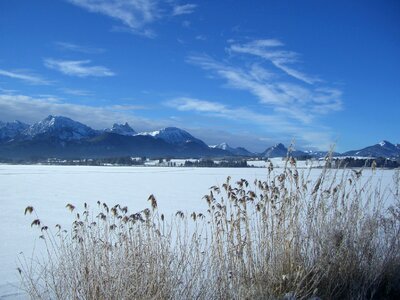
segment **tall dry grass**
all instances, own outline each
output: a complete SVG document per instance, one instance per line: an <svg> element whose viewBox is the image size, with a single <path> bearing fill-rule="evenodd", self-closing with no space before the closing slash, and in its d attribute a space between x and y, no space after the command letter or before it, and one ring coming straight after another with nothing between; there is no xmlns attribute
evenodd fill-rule
<svg viewBox="0 0 400 300"><path fill-rule="evenodd" d="M37 216L31 225L37 226L48 251L44 259L21 257L20 274L24 288L32 299L288 299L309 299L313 297L324 299L391 299L400 296L400 176L397 170L390 187L384 187L363 175L362 170L348 170L322 169L317 179L311 180L310 170L297 170L295 159L288 157L284 168L276 169L270 163L265 179L249 182L243 179L233 183L229 177L222 186L213 186L204 198L207 204L207 212L187 214L179 211L175 216L166 217L158 211L155 196L149 196L149 208L133 214L120 205L109 207L104 203L98 203L96 210L85 205L82 212L76 213L77 209L71 203L66 206L77 216L70 229L44 227ZM29 208L26 213L35 211Z"/></svg>

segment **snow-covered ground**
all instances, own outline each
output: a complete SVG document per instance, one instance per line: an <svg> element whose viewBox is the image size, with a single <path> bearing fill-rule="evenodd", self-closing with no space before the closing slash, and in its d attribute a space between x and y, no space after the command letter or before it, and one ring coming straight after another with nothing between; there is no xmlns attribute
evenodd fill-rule
<svg viewBox="0 0 400 300"><path fill-rule="evenodd" d="M273 164L274 168L282 168L285 166L286 162L286 158L276 157L278 158L271 158L267 160L247 160L247 164L248 166L257 167L268 167L271 161L272 165ZM314 167L312 168L322 167L325 163L326 162L322 159L312 159L308 160L298 160L296 164L298 169L299 168L305 168Z"/></svg>
<svg viewBox="0 0 400 300"><path fill-rule="evenodd" d="M82 209L84 202L88 203L90 207L96 208L96 201L106 202L110 205L120 204L129 207L130 211L135 212L149 206L147 199L150 194L154 194L158 202L159 209L167 216L174 214L178 209L190 213L194 211L199 212L206 210L207 206L203 197L211 186L223 184L229 174L234 181L244 177L251 183L255 178L264 179L267 171L265 168L229 168L195 168L143 167L97 167L75 166L48 166L34 165L30 166L14 165L0 165L0 219L2 223L0 230L1 241L0 246L0 299L15 299L24 297L18 295L19 278L16 270L18 255L21 251L29 258L32 254L32 248L40 249L41 240L38 239L39 233L38 229L29 227L33 216L24 216L24 208L29 205L34 207L43 223L51 225L59 224L69 227L73 219L72 214L64 207L69 202ZM374 177L381 180L384 184L392 179L393 171L376 171ZM316 177L320 170L316 169L312 171L311 177Z"/></svg>

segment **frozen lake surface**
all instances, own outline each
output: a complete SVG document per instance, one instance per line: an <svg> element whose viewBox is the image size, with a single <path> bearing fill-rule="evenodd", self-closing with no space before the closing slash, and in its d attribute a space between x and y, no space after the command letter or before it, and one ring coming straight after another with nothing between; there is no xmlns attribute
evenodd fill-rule
<svg viewBox="0 0 400 300"><path fill-rule="evenodd" d="M235 168L200 168L112 167L63 166L19 165L0 165L0 219L2 223L0 230L1 237L0 252L0 299L14 299L23 297L18 295L19 280L17 271L18 255L22 251L26 257L31 257L35 243L40 244L38 229L29 227L33 216L24 216L24 209L29 205L34 207L42 222L53 226L58 223L69 228L74 216L64 207L68 203L72 203L81 210L85 201L92 208L97 208L97 201L105 202L110 205L119 204L123 206L127 205L132 213L150 206L147 200L150 194L154 194L158 203L159 210L167 216L173 214L179 210L190 213L194 211L199 212L206 210L207 206L203 197L212 185L222 185L226 180L226 176L231 176L234 181L244 178L251 183L256 179L264 180L266 176L266 168L247 168L243 169ZM374 175L375 180L382 180L383 184L390 182L394 171L378 170ZM316 169L311 172L311 178L315 178L321 171ZM369 169L363 172L372 174Z"/></svg>

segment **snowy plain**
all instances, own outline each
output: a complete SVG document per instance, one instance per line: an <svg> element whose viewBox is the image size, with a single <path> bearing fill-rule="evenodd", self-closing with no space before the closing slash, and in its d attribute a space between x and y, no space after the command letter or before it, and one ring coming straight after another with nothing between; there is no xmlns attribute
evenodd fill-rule
<svg viewBox="0 0 400 300"><path fill-rule="evenodd" d="M147 199L151 193L156 197L160 211L167 216L172 215L179 210L190 213L194 211L203 212L208 208L203 197L212 185L223 185L228 175L235 181L245 177L251 184L255 179L265 180L267 170L263 168L182 168L160 167L118 167L56 166L28 165L0 165L0 219L2 223L0 230L1 241L0 246L0 299L23 299L24 295L18 290L19 284L19 279L17 270L19 253L23 252L26 257L31 257L33 248L40 249L39 229L29 226L34 216L24 216L24 209L29 205L33 206L43 224L53 226L58 223L67 228L71 225L74 216L65 207L67 203L71 203L81 211L85 202L93 209L97 209L97 201L105 202L110 205L120 204L128 207L131 212L139 211L149 206ZM390 170L378 170L372 174L371 170L364 170L367 176L373 174L374 182L382 181L382 187L390 183L394 172ZM310 179L315 179L321 173L320 169L313 169Z"/></svg>

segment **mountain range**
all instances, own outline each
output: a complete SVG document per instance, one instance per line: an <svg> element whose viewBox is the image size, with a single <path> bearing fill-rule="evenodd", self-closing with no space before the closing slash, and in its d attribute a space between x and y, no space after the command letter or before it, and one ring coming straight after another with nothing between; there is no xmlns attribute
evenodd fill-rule
<svg viewBox="0 0 400 300"><path fill-rule="evenodd" d="M233 148L226 143L210 146L183 129L173 127L169 127L150 132L137 132L127 124L115 124L110 128L102 130L95 130L86 125L66 117L51 115L41 121L31 125L18 121L5 123L0 121L0 158L5 159L61 158L95 158L125 156L170 157L227 157L231 156L272 158L286 156L289 150L281 143L268 148L261 153L253 153L242 147ZM335 156L352 156L400 158L400 144L395 145L387 141L383 141L375 145L358 150L349 151L342 154L334 153ZM296 157L324 157L328 152L320 152L293 150L290 154Z"/></svg>

